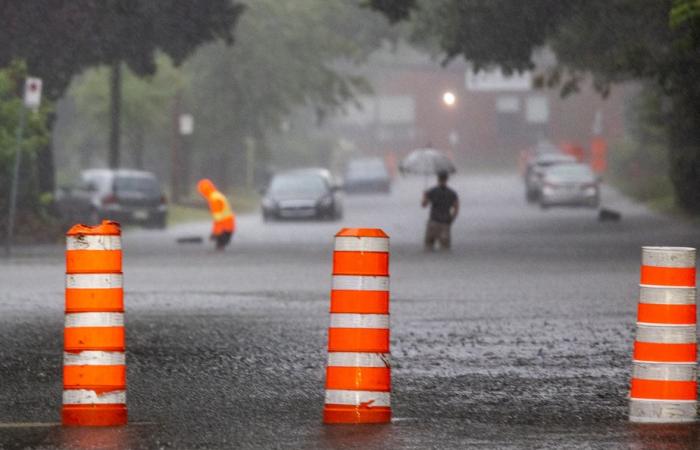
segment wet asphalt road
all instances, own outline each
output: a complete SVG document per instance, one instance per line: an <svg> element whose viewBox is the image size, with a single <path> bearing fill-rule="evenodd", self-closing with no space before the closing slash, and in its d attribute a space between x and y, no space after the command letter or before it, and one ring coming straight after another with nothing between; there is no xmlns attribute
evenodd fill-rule
<svg viewBox="0 0 700 450"><path fill-rule="evenodd" d="M699 245L698 227L652 213L609 190L604 196L604 203L623 212L621 223L597 223L594 211L565 209L545 211L524 204L521 182L514 176L470 176L453 180L462 200L462 213L453 230L454 250L449 254L423 254L420 244L426 213L417 206L423 180L401 181L392 196L347 197L345 220L337 223L262 223L257 215L241 217L233 246L221 255L202 245L177 245L174 238L190 234L207 235L208 224L181 225L167 231L127 230L124 235L126 299L129 426L117 429L63 429L58 425L61 393L64 261L61 247L23 248L13 260L0 260L0 448L360 448L700 448L699 426L631 426L627 421L627 394L635 315L640 245ZM382 227L391 237L393 424L368 426L324 426L321 421L333 234L342 226Z"/></svg>

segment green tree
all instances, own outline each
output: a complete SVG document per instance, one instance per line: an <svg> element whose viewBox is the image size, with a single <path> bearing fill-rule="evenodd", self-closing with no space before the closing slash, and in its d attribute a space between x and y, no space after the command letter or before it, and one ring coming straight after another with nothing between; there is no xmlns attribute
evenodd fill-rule
<svg viewBox="0 0 700 450"><path fill-rule="evenodd" d="M700 7L697 0L585 0L533 0L525 2L517 0L424 0L415 2L409 15L402 0L382 0L369 3L372 7L392 17L410 18L415 22L416 36L434 36L448 59L461 55L479 68L492 64L502 65L506 71L532 68L531 54L536 49L548 44L555 52L560 64L542 80L550 85L561 84L563 94L573 93L585 73L593 73L596 87L604 96L612 83L639 79L649 81L669 100L671 107L668 117L670 172L678 204L689 211L700 213L700 83Z"/></svg>
<svg viewBox="0 0 700 450"><path fill-rule="evenodd" d="M140 169L144 168L148 142L168 146L173 126L172 112L174 99L187 85L187 81L181 71L175 67L169 57L161 54L157 59L157 70L153 76L140 77L127 69L124 74L122 92L122 117L127 147L130 151L131 165ZM110 67L102 67L90 69L76 79L68 93L74 100L77 113L65 139L77 148L105 148L109 129L110 101L109 83Z"/></svg>
<svg viewBox="0 0 700 450"><path fill-rule="evenodd" d="M17 224L36 232L34 213L47 214L47 201L41 197L35 163L40 149L44 147L49 139L49 133L46 127L47 116L51 111L51 104L45 104L35 112L28 111L26 124L21 148L22 156L22 163L19 182L18 211L18 217ZM0 71L0 194L0 210L7 211L8 205L11 180L17 148L16 134L19 124L20 108L23 108L21 95L26 74L26 68L24 64L15 62ZM7 225L7 214L0 214L0 229L5 230ZM2 238L6 237L3 231Z"/></svg>
<svg viewBox="0 0 700 450"><path fill-rule="evenodd" d="M243 9L242 5L231 0L209 0L205 2L192 0L61 0L48 2L41 0L0 0L0 67L7 67L14 59L25 60L28 72L44 80L46 98L52 102L62 96L74 75L81 73L85 68L102 64L115 64L123 61L139 76L153 74L156 68L155 59L157 49L170 56L176 64L180 63L204 42L221 39L229 43L233 41L232 30ZM52 148L47 144L40 152L38 168L43 191L52 191L54 175ZM53 119L49 116L48 127L52 127Z"/></svg>
<svg viewBox="0 0 700 450"><path fill-rule="evenodd" d="M344 68L362 60L387 37L391 37L385 20L369 11L357 7L357 3L340 0L298 0L290 3L273 0L258 0L247 5L247 10L237 27L236 45L229 47L222 44L212 44L201 49L184 67L194 81L189 95L193 112L198 122L195 143L200 165L213 168L215 173L205 172L225 187L231 183L241 183L245 178L247 145L254 143L257 162L266 161L269 157L265 136L278 130L282 122L300 106L314 108L318 120L322 120L330 112L341 108L359 92L366 92L370 89L365 80Z"/></svg>

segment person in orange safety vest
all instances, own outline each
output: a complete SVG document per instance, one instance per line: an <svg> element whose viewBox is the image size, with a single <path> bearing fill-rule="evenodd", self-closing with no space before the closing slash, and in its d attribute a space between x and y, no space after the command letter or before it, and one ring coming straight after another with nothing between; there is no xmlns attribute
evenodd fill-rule
<svg viewBox="0 0 700 450"><path fill-rule="evenodd" d="M216 250L222 250L228 245L235 230L235 215L232 210L226 197L218 190L211 180L207 179L203 179L198 182L197 187L200 194L207 200L213 219L213 226L211 235L211 239L216 241Z"/></svg>

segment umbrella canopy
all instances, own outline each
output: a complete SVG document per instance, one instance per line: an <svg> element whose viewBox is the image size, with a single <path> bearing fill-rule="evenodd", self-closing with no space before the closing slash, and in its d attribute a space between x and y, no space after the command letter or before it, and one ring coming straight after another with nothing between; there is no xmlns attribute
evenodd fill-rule
<svg viewBox="0 0 700 450"><path fill-rule="evenodd" d="M402 174L435 175L440 172L455 173L456 169L449 157L439 150L428 148L413 150L409 155L402 159L399 165L399 170Z"/></svg>

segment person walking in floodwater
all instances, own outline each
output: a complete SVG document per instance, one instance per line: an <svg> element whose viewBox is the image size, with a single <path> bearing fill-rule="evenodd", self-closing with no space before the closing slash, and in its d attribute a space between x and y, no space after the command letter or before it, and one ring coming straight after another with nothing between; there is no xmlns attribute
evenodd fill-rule
<svg viewBox="0 0 700 450"><path fill-rule="evenodd" d="M437 174L438 185L424 192L421 205L425 208L430 204L430 214L426 229L424 243L426 251L434 251L436 241L439 243L442 250L449 250L451 246L451 226L458 215L459 211L459 201L457 193L447 185L448 175L447 171L442 171Z"/></svg>

